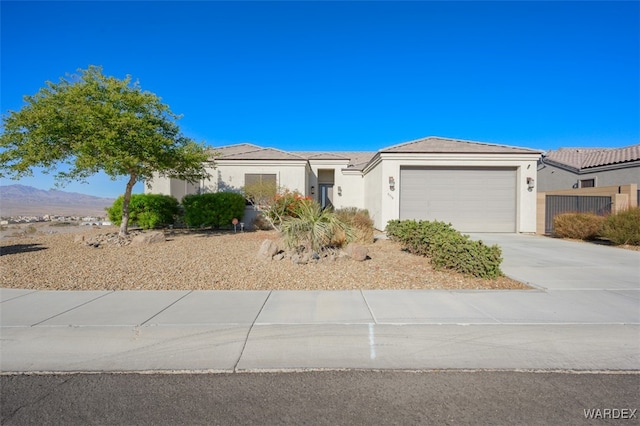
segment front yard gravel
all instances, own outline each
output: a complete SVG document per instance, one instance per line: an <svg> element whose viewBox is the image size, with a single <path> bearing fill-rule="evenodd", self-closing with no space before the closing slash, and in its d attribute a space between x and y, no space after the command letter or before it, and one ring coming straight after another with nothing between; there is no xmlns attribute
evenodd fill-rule
<svg viewBox="0 0 640 426"><path fill-rule="evenodd" d="M528 289L526 285L505 277L494 280L484 280L449 272L433 270L428 259L402 251L398 243L382 239L367 245L370 259L360 263L346 257L303 265L294 264L288 259L277 261L261 261L255 258L264 239L276 240L283 246L276 231L241 232L235 233L211 231L167 234L167 242L138 246L101 245L96 248L77 241L79 233L87 240L98 235L115 232L115 227L51 234L38 233L3 239L0 243L0 287L45 290L342 290L365 289Z"/></svg>

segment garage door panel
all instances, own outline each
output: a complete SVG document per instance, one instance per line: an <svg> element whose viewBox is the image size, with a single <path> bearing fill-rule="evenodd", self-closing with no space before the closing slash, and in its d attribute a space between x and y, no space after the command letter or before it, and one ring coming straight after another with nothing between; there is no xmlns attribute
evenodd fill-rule
<svg viewBox="0 0 640 426"><path fill-rule="evenodd" d="M407 167L401 168L400 181L400 219L438 220L450 223L458 230L464 232L516 232L516 170L512 168L471 168Z"/></svg>

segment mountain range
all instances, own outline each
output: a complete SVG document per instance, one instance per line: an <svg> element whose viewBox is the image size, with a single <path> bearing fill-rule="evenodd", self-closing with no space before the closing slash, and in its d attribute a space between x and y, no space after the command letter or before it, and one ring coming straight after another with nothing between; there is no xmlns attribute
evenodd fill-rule
<svg viewBox="0 0 640 426"><path fill-rule="evenodd" d="M12 185L0 185L0 216L30 216L57 215L100 216L105 216L105 208L113 204L114 199L93 196L85 194L55 190L43 190L28 186L17 184Z"/></svg>

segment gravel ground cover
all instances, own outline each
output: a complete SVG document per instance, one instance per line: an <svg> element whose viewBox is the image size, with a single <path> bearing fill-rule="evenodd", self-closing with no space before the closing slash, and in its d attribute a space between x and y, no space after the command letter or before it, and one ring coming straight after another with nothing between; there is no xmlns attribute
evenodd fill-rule
<svg viewBox="0 0 640 426"><path fill-rule="evenodd" d="M289 260L263 262L256 258L261 243L266 239L278 241L283 246L277 231L262 231L238 233L208 231L167 233L167 242L148 245L119 247L105 243L96 248L77 241L81 234L86 240L118 230L111 227L79 230L75 228L54 234L41 231L4 237L0 242L0 287L49 290L324 290L381 289L528 289L526 285L505 277L494 280L484 280L444 271L433 271L428 259L403 252L398 243L383 238L367 246L370 258L363 262L357 262L347 257L303 265L294 264Z"/></svg>

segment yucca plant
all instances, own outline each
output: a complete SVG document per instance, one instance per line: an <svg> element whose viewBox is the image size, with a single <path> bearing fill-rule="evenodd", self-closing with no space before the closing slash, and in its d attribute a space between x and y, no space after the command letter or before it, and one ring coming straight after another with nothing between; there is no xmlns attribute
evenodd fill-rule
<svg viewBox="0 0 640 426"><path fill-rule="evenodd" d="M330 245L334 236L338 233L343 233L347 236L346 240L350 242L353 238L353 233L347 225L340 221L334 212L328 209L322 209L317 201L305 199L296 204L296 208L295 217L288 217L283 220L281 228L287 247L292 248L303 246L308 250L315 252L319 252Z"/></svg>

